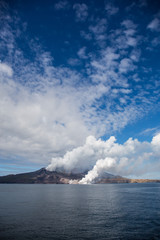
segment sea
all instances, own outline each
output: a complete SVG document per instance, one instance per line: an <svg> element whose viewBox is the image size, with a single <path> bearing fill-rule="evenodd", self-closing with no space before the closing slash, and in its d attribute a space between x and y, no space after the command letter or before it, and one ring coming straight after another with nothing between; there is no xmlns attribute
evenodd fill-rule
<svg viewBox="0 0 160 240"><path fill-rule="evenodd" d="M33 240L37 239L50 240L102 240L160 240L160 183L147 183L139 184L132 184L110 184L76 185L32 184L0 184L0 239L5 240Z"/></svg>

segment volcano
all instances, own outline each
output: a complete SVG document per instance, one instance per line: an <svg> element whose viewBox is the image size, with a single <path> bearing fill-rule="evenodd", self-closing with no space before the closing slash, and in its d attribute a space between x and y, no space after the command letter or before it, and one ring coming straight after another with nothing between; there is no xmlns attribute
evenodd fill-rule
<svg viewBox="0 0 160 240"><path fill-rule="evenodd" d="M27 184L69 184L70 182L74 183L78 183L87 173L88 172L79 173L67 172L49 171L44 168L42 168L38 170L33 172L17 174L13 174L5 176L1 176L0 179L0 183L8 183ZM102 176L96 179L94 183L96 184L117 183L133 183L152 182L160 182L160 180L140 179L131 179L113 175L105 172Z"/></svg>
<svg viewBox="0 0 160 240"><path fill-rule="evenodd" d="M33 172L17 174L13 175L13 174L5 176L1 176L0 179L0 183L30 183L34 184L38 183L45 184L68 184L71 180L75 180L72 182L76 183L84 177L87 173L87 172L80 173L76 173L70 172L71 173L65 172L53 171L49 171L44 168L42 168L38 170ZM95 182L96 183L101 183L102 179L104 183L111 182L127 182L128 180L119 176L115 176L111 174L107 173L105 173L102 177L97 179Z"/></svg>
<svg viewBox="0 0 160 240"><path fill-rule="evenodd" d="M49 171L44 168L42 168L38 170L33 172L17 174L13 175L1 176L0 179L0 183L30 183L34 184L38 183L45 184L65 184L69 183L69 181L73 179L78 180L79 180L84 177L86 173L79 173L73 174L75 173L69 173L53 171Z"/></svg>

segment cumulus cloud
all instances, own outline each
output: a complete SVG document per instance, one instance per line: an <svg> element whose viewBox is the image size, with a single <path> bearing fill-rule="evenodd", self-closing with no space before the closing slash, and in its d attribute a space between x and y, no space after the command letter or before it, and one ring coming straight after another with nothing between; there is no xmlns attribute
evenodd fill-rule
<svg viewBox="0 0 160 240"><path fill-rule="evenodd" d="M151 142L153 146L158 147L160 146L160 134L157 134L157 135L153 137L152 142Z"/></svg>
<svg viewBox="0 0 160 240"><path fill-rule="evenodd" d="M105 172L107 172L124 176L128 176L132 175L137 176L142 176L147 173L154 172L158 172L160 169L159 156L160 158L160 134L155 135L151 142L141 142L136 139L129 138L124 144L118 144L113 136L108 139L109 140L103 141L100 139L96 140L96 138L92 136L87 137L86 141L84 145L67 152L63 157L59 158L53 158L50 164L47 168L47 170L54 171L52 170L74 171L75 169L81 171L89 170L85 177L79 182L82 184L93 183L95 179Z"/></svg>

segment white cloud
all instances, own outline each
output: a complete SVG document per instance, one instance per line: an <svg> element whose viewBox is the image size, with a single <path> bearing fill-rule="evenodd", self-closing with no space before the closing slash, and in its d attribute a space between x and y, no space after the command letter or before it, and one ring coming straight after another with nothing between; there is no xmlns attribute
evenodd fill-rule
<svg viewBox="0 0 160 240"><path fill-rule="evenodd" d="M27 157L30 161L41 162L48 161L53 154L61 154L67 149L80 144L83 140L88 131L85 125L81 115L75 105L75 96L71 94L71 89L68 89L69 93L65 93L63 89L57 88L51 90L48 88L47 92L31 92L24 87L16 83L11 80L7 80L7 83L1 83L0 93L1 95L1 99L0 103L1 109L0 119L1 123L0 132L1 137L0 144L0 150L3 155L8 154L15 157L17 154L22 157ZM64 90L67 92L67 89Z"/></svg>
<svg viewBox="0 0 160 240"><path fill-rule="evenodd" d="M158 146L156 147L160 146L160 134L158 134L154 136L151 143L155 146Z"/></svg>
<svg viewBox="0 0 160 240"><path fill-rule="evenodd" d="M96 41L101 44L101 41L102 43L105 39L106 41L107 21L105 18L101 18L103 19L98 19L96 20L96 24L92 25L89 26L89 30L93 35Z"/></svg>
<svg viewBox="0 0 160 240"><path fill-rule="evenodd" d="M125 44L127 37L136 37L136 28L129 22L124 25L132 27L130 28L124 27L124 33L120 28L107 35L107 23L106 19L98 19L97 23L90 25L90 33L98 44L107 37L109 47L98 48L97 55L91 55L85 68L80 72L64 66L55 66L54 61L49 52L45 52L42 47L33 40L29 40L24 28L19 28L20 24L20 20L5 16L0 32L1 43L0 50L6 53L2 56L5 62L0 63L0 71L1 75L0 82L0 135L2 136L0 142L0 150L1 156L26 159L33 162L39 162L46 164L51 157L61 157L66 151L83 144L86 137L91 134L97 137L119 131L128 124L138 119L151 110L153 106L157 106L157 94L151 94L150 89L156 90L153 88L154 81L148 92L147 98L142 88L135 93L130 82L130 78L139 79L138 73L132 72L139 60L135 44L126 44L126 48L120 48L116 41L118 37L124 37ZM33 57L32 61L25 58L23 50L18 45L19 37L23 39L27 46L28 51ZM81 47L78 53L79 57L86 58L86 47ZM67 63L74 66L79 64L79 60L70 58ZM128 77L124 76L127 72L131 75ZM82 75L85 70L86 76ZM11 28L16 25L16 29ZM78 11L78 7L74 9ZM13 24L14 20L17 24Z"/></svg>
<svg viewBox="0 0 160 240"><path fill-rule="evenodd" d="M69 5L69 2L65 0L57 2L54 6L56 10L68 9Z"/></svg>
<svg viewBox="0 0 160 240"><path fill-rule="evenodd" d="M131 59L127 58L125 58L121 60L119 66L119 71L122 73L127 73L128 71L132 71L136 68L135 67L132 62Z"/></svg>
<svg viewBox="0 0 160 240"><path fill-rule="evenodd" d="M110 80L112 77L115 78L117 77L116 71L115 71L118 67L118 61L120 57L120 53L119 55L114 48L108 47L102 52L101 58L94 60L91 61L91 66L92 66L94 70L94 74L91 76L94 82L110 82ZM112 83L114 84L113 81Z"/></svg>
<svg viewBox="0 0 160 240"><path fill-rule="evenodd" d="M83 48L80 48L77 54L78 54L79 58L83 59L87 59L88 58L86 54L86 47L81 47Z"/></svg>
<svg viewBox="0 0 160 240"><path fill-rule="evenodd" d="M22 159L27 158L30 162L44 163L48 162L51 156L62 155L66 150L82 144L85 138L89 134L94 134L98 136L112 129L122 128L129 118L124 118L110 113L109 109L101 112L100 117L97 111L98 104L97 100L110 91L110 87L100 82L96 84L76 84L81 83L82 75L67 68L59 67L55 68L49 53L42 52L38 52L37 61L33 63L31 62L27 63L20 51L14 60L15 64L19 66L18 71L14 66L14 76L11 75L12 71L10 67L1 63L1 67L6 74L2 74L0 85L0 103L1 107L0 122L1 120L0 132L1 136L0 147L1 156L8 157L12 155L13 159L17 156ZM108 69L114 66L114 62L118 59L119 55L108 49L104 56L108 55L107 65ZM100 65L98 65L98 74L100 73L99 70ZM97 104L96 108L93 106Z"/></svg>
<svg viewBox="0 0 160 240"><path fill-rule="evenodd" d="M151 30L152 31L160 31L160 20L158 18L154 18L148 25L147 28Z"/></svg>
<svg viewBox="0 0 160 240"><path fill-rule="evenodd" d="M72 66L76 66L80 65L80 60L76 58L69 58L68 60L68 64Z"/></svg>
<svg viewBox="0 0 160 240"><path fill-rule="evenodd" d="M159 131L159 127L155 127L153 128L148 128L144 130L141 132L140 131L140 135L144 135L151 134L153 135L153 133L157 133L155 134L157 135Z"/></svg>
<svg viewBox="0 0 160 240"><path fill-rule="evenodd" d="M50 164L47 168L50 171L58 169L62 169L68 171L74 171L74 169L81 171L90 170L83 180L81 180L80 183L92 183L95 179L106 171L111 172L109 173L125 176L133 175L136 176L142 176L147 173L155 172L159 172L160 168L159 160L160 152L160 133L152 139L151 143L147 142L140 142L136 139L129 138L124 144L120 144L116 143L116 139L112 135L108 140L104 141L100 139L96 140L95 137L91 136L87 137L86 142L84 145L67 152L63 157L59 158L53 158ZM154 164L152 163L154 159Z"/></svg>
<svg viewBox="0 0 160 240"><path fill-rule="evenodd" d="M99 82L95 85L91 85L87 83L83 85L76 85L80 80L81 76L66 68L56 68L50 64L49 57L46 53L40 56L41 62L40 67L42 71L44 67L43 74L39 75L39 68L28 65L22 67L22 73L25 68L25 77L19 70L20 78L24 76L27 80L27 85L18 81L16 75L12 78L5 75L1 78L0 87L0 119L1 123L0 130L1 139L0 144L0 148L1 156L11 156L14 158L18 155L19 157L26 158L32 162L43 163L47 163L52 156L60 156L66 151L83 143L85 137L89 134L94 134L100 136L107 132L115 131L122 128L130 121L136 118L138 113L134 106L129 106L119 112L113 112L109 109L113 107L114 101L111 100L109 95L107 104L104 110L98 111L98 102L101 97L106 96L110 91L111 82L107 80L110 85L106 86L104 80ZM108 50L108 69L113 67L119 56L110 50ZM118 89L116 97L120 94L127 95L130 93L130 89ZM98 65L97 73L99 78L101 73ZM23 63L23 58L20 62Z"/></svg>
<svg viewBox="0 0 160 240"><path fill-rule="evenodd" d="M5 63L1 63L0 61L0 75L4 74L10 77L12 76L13 72L12 68Z"/></svg>
<svg viewBox="0 0 160 240"><path fill-rule="evenodd" d="M131 47L134 48L136 48L139 43L141 38L139 34L137 34L137 26L133 21L129 20L126 20L121 23L121 25L122 27L112 32L111 33L109 36L110 40L114 46L115 47L117 47L119 49L127 49Z"/></svg>
<svg viewBox="0 0 160 240"><path fill-rule="evenodd" d="M127 19L125 20L120 24L123 26L127 29L136 29L137 25L135 23L134 24L132 20Z"/></svg>
<svg viewBox="0 0 160 240"><path fill-rule="evenodd" d="M82 4L77 3L73 5L73 9L75 10L76 16L76 20L82 22L86 20L88 16L88 8L86 4L82 3Z"/></svg>
<svg viewBox="0 0 160 240"><path fill-rule="evenodd" d="M81 37L82 37L87 40L88 40L88 41L92 39L92 34L88 32L88 33L84 31L80 31L80 33Z"/></svg>
<svg viewBox="0 0 160 240"><path fill-rule="evenodd" d="M136 61L134 62L139 62L140 57L141 55L141 51L136 49L135 49L131 52L130 56L131 60Z"/></svg>
<svg viewBox="0 0 160 240"><path fill-rule="evenodd" d="M105 5L105 10L107 11L107 15L111 16L116 14L119 10L119 8L114 6L113 4L109 3Z"/></svg>
<svg viewBox="0 0 160 240"><path fill-rule="evenodd" d="M160 37L155 37L152 41L151 43L153 47L158 47L156 46L160 45ZM150 49L153 50L153 48Z"/></svg>

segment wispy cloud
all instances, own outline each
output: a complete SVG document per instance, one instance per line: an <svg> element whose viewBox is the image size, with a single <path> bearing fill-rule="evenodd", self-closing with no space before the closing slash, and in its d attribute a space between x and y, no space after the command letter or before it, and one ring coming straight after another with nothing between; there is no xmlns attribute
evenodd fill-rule
<svg viewBox="0 0 160 240"><path fill-rule="evenodd" d="M79 58L83 59L87 59L88 58L86 54L86 47L81 47L83 48L80 48L77 54L78 54Z"/></svg>
<svg viewBox="0 0 160 240"><path fill-rule="evenodd" d="M111 16L116 14L119 10L119 8L114 6L113 4L109 3L108 2L105 6L105 10L107 11L107 15Z"/></svg>
<svg viewBox="0 0 160 240"><path fill-rule="evenodd" d="M75 58L69 58L68 60L68 64L72 66L77 66L81 64L79 59Z"/></svg>
<svg viewBox="0 0 160 240"><path fill-rule="evenodd" d="M73 5L73 9L75 10L76 18L77 21L84 22L86 19L88 15L88 8L86 4L82 3L82 4L77 3Z"/></svg>
<svg viewBox="0 0 160 240"><path fill-rule="evenodd" d="M155 37L152 41L151 43L153 47L158 47L156 46L160 45L160 37ZM151 50L152 50L152 49L151 48Z"/></svg>
<svg viewBox="0 0 160 240"><path fill-rule="evenodd" d="M135 67L132 62L131 59L127 58L125 58L120 61L119 70L121 73L127 73L128 71L132 71L136 68Z"/></svg>
<svg viewBox="0 0 160 240"><path fill-rule="evenodd" d="M142 7L146 7L147 5L147 0L140 0L139 2L139 6Z"/></svg>
<svg viewBox="0 0 160 240"><path fill-rule="evenodd" d="M109 37L112 42L114 42L114 46L116 43L117 48L122 49L126 49L130 47L134 48L135 46L136 48L139 43L141 38L139 34L137 32L137 25L132 21L127 19L127 20L122 21L121 26L121 28L119 28L112 32L111 33L109 36Z"/></svg>
<svg viewBox="0 0 160 240"><path fill-rule="evenodd" d="M154 18L148 25L147 28L151 30L151 31L155 31L159 32L160 30L160 20L158 18Z"/></svg>
<svg viewBox="0 0 160 240"><path fill-rule="evenodd" d="M138 64L141 60L141 51L139 50L140 38L138 27L133 21L127 19L119 23L114 30L108 30L108 22L105 17L99 18L93 16L85 30L80 28L79 32L80 36L90 41L94 50L91 54L87 44L79 44L75 52L76 58L68 56L67 65L55 65L54 60L50 52L45 51L36 39L30 39L27 33L27 24L21 22L16 13L12 19L7 11L2 17L2 22L0 32L1 45L0 46L1 55L0 70L0 133L1 137L0 142L0 150L1 156L8 157L8 156L26 158L33 162L44 163L49 161L51 157L61 156L67 151L84 143L85 139L88 135L94 135L98 137L105 135L109 135L124 128L128 123L132 123L146 114L153 108L158 105L159 92L156 83L154 79L148 79L144 89L144 81L141 77ZM84 22L87 18L89 13L87 5L83 4L74 4L73 8L76 15L76 21ZM56 10L65 9L68 3L67 1L60 1L55 4ZM75 69L80 66L81 62L87 62L80 71ZM25 53L19 42L21 39L27 50ZM113 6L107 9L110 13L116 14Z"/></svg>
<svg viewBox="0 0 160 240"><path fill-rule="evenodd" d="M90 32L86 32L82 30L80 33L81 37L82 37L87 40L91 40L92 38L92 34Z"/></svg>
<svg viewBox="0 0 160 240"><path fill-rule="evenodd" d="M107 24L107 20L104 18L100 19L96 19L96 25L95 22L93 26L93 24L89 26L89 30L91 34L92 32L92 34L95 39L97 43L101 45L106 39L107 35L106 37Z"/></svg>
<svg viewBox="0 0 160 240"><path fill-rule="evenodd" d="M160 131L160 127L155 127L153 128L148 128L139 133L139 135L149 135L147 134L157 135Z"/></svg>
<svg viewBox="0 0 160 240"><path fill-rule="evenodd" d="M58 10L68 9L69 7L70 6L68 1L64 0L57 2L54 6L55 9Z"/></svg>

